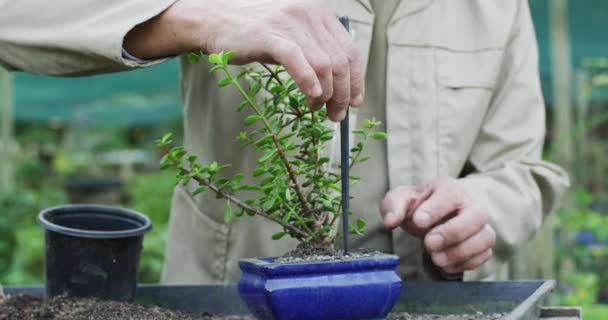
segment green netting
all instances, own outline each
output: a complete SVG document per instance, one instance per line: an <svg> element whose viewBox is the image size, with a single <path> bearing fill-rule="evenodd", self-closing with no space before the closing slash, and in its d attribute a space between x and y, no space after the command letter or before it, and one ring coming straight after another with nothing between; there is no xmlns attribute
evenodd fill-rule
<svg viewBox="0 0 608 320"><path fill-rule="evenodd" d="M128 72L79 78L63 78L40 76L23 73L15 74L15 113L18 121L38 122L57 121L105 126L144 125L163 123L180 116L182 112L182 106L179 94L179 71L176 60L145 69Z"/></svg>
<svg viewBox="0 0 608 320"><path fill-rule="evenodd" d="M568 10L569 29L571 41L571 60L574 71L583 67L584 61L591 57L608 57L608 37L605 32L608 28L608 1L602 0L570 0ZM543 91L548 103L552 103L551 72L550 26L549 7L549 0L530 0L530 4L540 48L540 69ZM608 93L601 90L594 94L594 99L608 101ZM572 91L577 89L574 80Z"/></svg>
<svg viewBox="0 0 608 320"><path fill-rule="evenodd" d="M178 71L177 60L143 70L84 78L53 78L19 73L16 77L16 116L18 120L44 122L54 119L71 123L76 122L89 123L93 125L145 125L165 122L170 119L180 116L182 110L178 87ZM608 28L608 0L571 0L569 11L570 30L572 41L572 64L575 70L581 66L586 58L608 56L608 38L605 33ZM548 102L551 103L551 73L549 19L548 0L534 0L530 2L537 31L540 48L540 69L544 92ZM607 100L608 94L593 98Z"/></svg>

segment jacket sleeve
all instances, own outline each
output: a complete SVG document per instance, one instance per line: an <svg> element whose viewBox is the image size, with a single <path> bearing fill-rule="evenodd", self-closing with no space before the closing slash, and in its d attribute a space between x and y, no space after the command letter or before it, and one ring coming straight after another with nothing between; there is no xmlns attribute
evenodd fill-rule
<svg viewBox="0 0 608 320"><path fill-rule="evenodd" d="M24 71L38 74L72 76L119 71L134 67L143 67L163 60L142 63L123 58L122 50L124 37L133 27L154 17L173 4L176 0L86 0L70 1L66 0L54 1L19 0L18 1L0 0L0 64L9 70Z"/></svg>
<svg viewBox="0 0 608 320"><path fill-rule="evenodd" d="M469 161L475 172L459 180L475 200L489 211L490 222L497 234L497 244L495 248L495 258L486 267L501 263L508 259L516 248L530 239L540 227L545 217L556 208L562 195L569 186L569 180L567 174L557 166L541 159L545 134L545 107L540 86L538 70L538 50L528 2L524 0L520 0L517 16L505 52L498 82L489 110L469 157ZM483 270L476 270L484 276L489 274Z"/></svg>

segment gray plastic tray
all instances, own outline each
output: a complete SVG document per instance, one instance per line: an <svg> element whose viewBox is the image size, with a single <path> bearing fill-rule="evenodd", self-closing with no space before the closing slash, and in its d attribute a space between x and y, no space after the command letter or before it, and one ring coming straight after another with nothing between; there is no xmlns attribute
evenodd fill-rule
<svg viewBox="0 0 608 320"><path fill-rule="evenodd" d="M507 320L522 319L539 319L542 304L555 285L555 281L510 281L506 282L406 282L394 311L414 313L454 314L482 312L487 313L508 313ZM249 314L247 309L240 299L235 285L219 286L181 286L141 285L137 293L137 303L156 305L170 309L193 313L200 312L220 313L230 315L242 315ZM43 287L9 287L4 289L7 294L24 293L43 295Z"/></svg>

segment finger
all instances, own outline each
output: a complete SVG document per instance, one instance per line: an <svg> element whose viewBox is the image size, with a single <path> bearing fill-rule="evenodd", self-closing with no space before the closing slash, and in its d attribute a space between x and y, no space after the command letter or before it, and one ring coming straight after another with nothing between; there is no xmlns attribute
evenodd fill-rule
<svg viewBox="0 0 608 320"><path fill-rule="evenodd" d="M443 180L436 183L434 187L433 194L423 203L419 207L414 214L413 221L419 228L428 228L435 225L453 213L457 212L464 207L464 191L457 185L453 182Z"/></svg>
<svg viewBox="0 0 608 320"><path fill-rule="evenodd" d="M333 55L332 62L332 72L334 83L333 82L334 91L332 97L327 103L328 118L333 121L340 121L344 119L350 102L350 73L347 59L344 55L339 54Z"/></svg>
<svg viewBox="0 0 608 320"><path fill-rule="evenodd" d="M322 89L322 93L318 98L309 98L309 106L311 110L316 111L322 108L325 104L333 95L334 90L333 88L334 84L332 72L332 62L328 55L322 50L318 46L314 45L306 55L307 59L315 72L320 82Z"/></svg>
<svg viewBox="0 0 608 320"><path fill-rule="evenodd" d="M349 105L355 107L359 106L363 103L364 97L364 78L362 68L357 50L353 42L352 36L346 30L332 15L325 21L325 25L328 31L333 35L335 40L344 51L348 61L350 80L349 78L350 90L350 98Z"/></svg>
<svg viewBox="0 0 608 320"><path fill-rule="evenodd" d="M461 273L467 271L473 270L479 267L488 261L493 255L493 249L489 249L484 252L478 255L459 265L450 266L443 268L444 271L450 273Z"/></svg>
<svg viewBox="0 0 608 320"><path fill-rule="evenodd" d="M316 16L311 16L305 21L308 21L306 25L296 28L302 32L295 33L292 37L303 46L306 57L316 74L320 82L322 90L322 94L318 97L313 98L309 97L308 102L309 108L314 111L320 110L333 95L333 90L332 60L330 57L330 51L325 49L326 45L332 43L332 38L322 25L322 19ZM311 27L313 29L308 31Z"/></svg>
<svg viewBox="0 0 608 320"><path fill-rule="evenodd" d="M457 215L445 223L433 228L425 238L424 242L427 249L432 252L440 251L447 247L450 247L467 239L480 232L488 223L485 213L478 206L472 206L464 209Z"/></svg>
<svg viewBox="0 0 608 320"><path fill-rule="evenodd" d="M406 217L408 205L414 195L414 191L411 187L399 187L392 190L387 193L381 203L380 211L385 227L389 229L393 229L399 226L403 222Z"/></svg>
<svg viewBox="0 0 608 320"><path fill-rule="evenodd" d="M486 251L494 246L496 239L494 230L487 224L486 227L480 232L462 242L443 251L435 252L432 253L432 259L435 264L440 267L444 267L452 265L459 265Z"/></svg>
<svg viewBox="0 0 608 320"><path fill-rule="evenodd" d="M345 116L351 99L350 70L349 58L344 50L341 46L341 40L338 39L339 35L331 34L327 31L326 32L329 37L328 42L324 44L327 49L327 51L332 60L332 66L333 84L334 92L327 104L328 117L334 121L341 121ZM339 32L339 34L343 34L347 32L343 28Z"/></svg>
<svg viewBox="0 0 608 320"><path fill-rule="evenodd" d="M292 41L284 39L280 37L271 37L273 38L270 55L273 60L284 66L286 70L294 80L303 93L312 98L317 98L321 96L323 92L320 81L315 71L307 59L300 46Z"/></svg>

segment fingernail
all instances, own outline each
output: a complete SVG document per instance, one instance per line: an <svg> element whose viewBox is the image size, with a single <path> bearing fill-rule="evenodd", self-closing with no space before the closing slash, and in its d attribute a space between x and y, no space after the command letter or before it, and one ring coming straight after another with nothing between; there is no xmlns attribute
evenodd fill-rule
<svg viewBox="0 0 608 320"><path fill-rule="evenodd" d="M433 256L433 260L436 265L440 267L444 267L447 266L448 262L447 255L443 252L439 252L441 253L434 253Z"/></svg>
<svg viewBox="0 0 608 320"><path fill-rule="evenodd" d="M425 211L420 211L414 215L413 222L419 227L424 228L429 226L431 222L431 217L429 213Z"/></svg>
<svg viewBox="0 0 608 320"><path fill-rule="evenodd" d="M397 217L396 216L393 212L389 212L385 215L384 222L385 226L390 227L394 226L394 225L396 222Z"/></svg>
<svg viewBox="0 0 608 320"><path fill-rule="evenodd" d="M429 235L428 235L426 240L427 248L431 251L437 251L442 249L444 245L444 239L442 235L438 234L431 234Z"/></svg>
<svg viewBox="0 0 608 320"><path fill-rule="evenodd" d="M353 100L352 105L354 106L358 106L362 104L364 99L362 94L360 92Z"/></svg>
<svg viewBox="0 0 608 320"><path fill-rule="evenodd" d="M322 94L322 89L319 83L315 83L315 84L311 90L311 92L310 93L313 98L317 98L321 96Z"/></svg>

